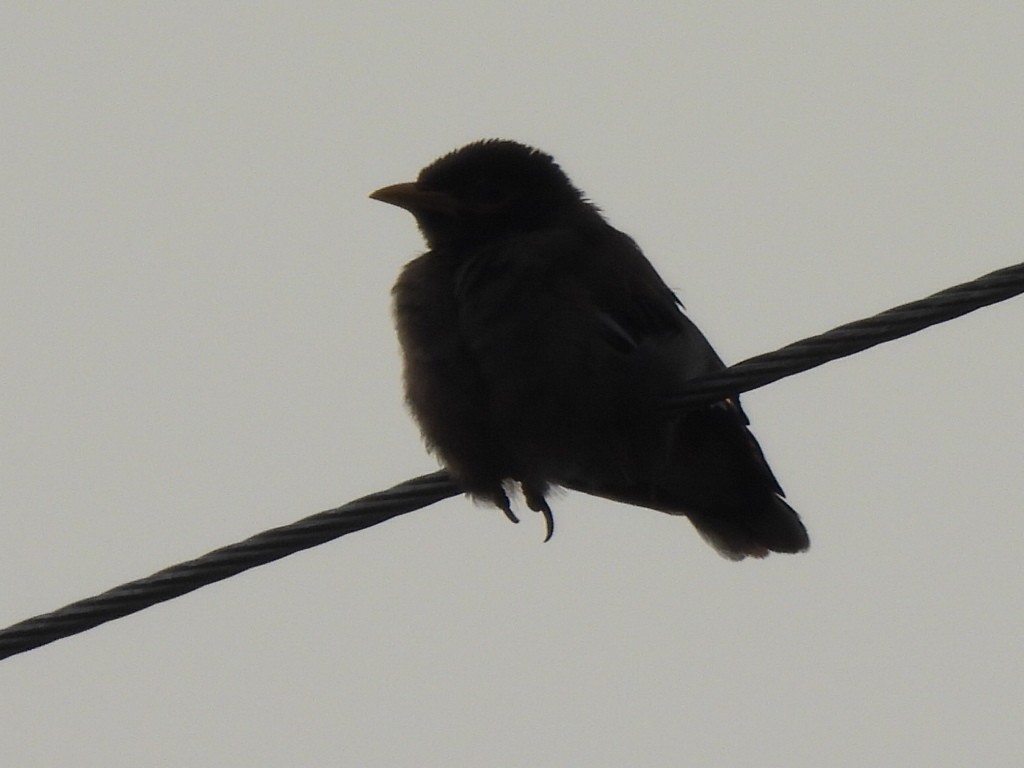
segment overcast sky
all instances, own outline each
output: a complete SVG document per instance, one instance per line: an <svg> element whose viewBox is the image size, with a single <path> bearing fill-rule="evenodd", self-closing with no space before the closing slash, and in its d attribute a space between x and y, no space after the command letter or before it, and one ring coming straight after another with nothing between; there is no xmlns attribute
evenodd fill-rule
<svg viewBox="0 0 1024 768"><path fill-rule="evenodd" d="M635 237L727 361L735 361L1024 260L1024 3L553 3L480 3L83 3L5 2L0 10L0 427L0 627L257 533L436 468L403 405L388 293L399 269L423 248L411 216L366 198L375 187L410 179L434 157L478 137L514 138L548 150L616 225ZM757 435L813 540L808 554L734 563L719 558L682 519L568 493L554 501L558 530L549 544L537 514L512 527L499 512L455 498L0 664L0 764L7 766L764 766L811 767L1012 765L1024 751L1024 405L1024 299L1016 299L744 396Z"/></svg>

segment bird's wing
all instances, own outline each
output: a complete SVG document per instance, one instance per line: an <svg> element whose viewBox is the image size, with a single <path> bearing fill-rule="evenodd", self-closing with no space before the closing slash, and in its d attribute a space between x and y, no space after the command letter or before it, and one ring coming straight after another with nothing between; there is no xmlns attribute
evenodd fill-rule
<svg viewBox="0 0 1024 768"><path fill-rule="evenodd" d="M609 235L601 238L589 250L588 264L595 306L608 327L616 332L618 336L632 338L634 348L646 344L674 351L677 355L675 371L680 380L723 369L724 364L702 333L683 311L682 305L675 293L667 286L633 240L626 235L609 227Z"/></svg>
<svg viewBox="0 0 1024 768"><path fill-rule="evenodd" d="M599 311L606 316L609 323L618 327L638 344L647 337L679 332L686 323L678 298L664 282L633 240L623 233L609 227L587 249L586 266L593 286L595 303Z"/></svg>
<svg viewBox="0 0 1024 768"><path fill-rule="evenodd" d="M646 344L673 356L672 370L679 384L691 378L724 369L725 365L702 333L683 311L681 302L664 282L633 240L626 235L613 230L617 237L603 239L601 246L593 250L595 300L608 331L605 338L613 343L630 339L635 349ZM781 486L771 470L757 441L747 427L750 423L736 395L719 401L694 418L711 420L733 446L737 453L748 457L750 467L775 494L784 495Z"/></svg>
<svg viewBox="0 0 1024 768"><path fill-rule="evenodd" d="M634 354L638 348L678 350L675 377L685 379L725 367L704 336L682 311L681 304L631 238L602 222L591 228L567 227L526 233L478 250L460 265L455 276L455 290L463 331L471 346L482 354L499 349L504 356L515 350L514 340L528 345L530 353L545 349L565 355L585 346L590 359L601 355L592 345L606 344L609 353Z"/></svg>

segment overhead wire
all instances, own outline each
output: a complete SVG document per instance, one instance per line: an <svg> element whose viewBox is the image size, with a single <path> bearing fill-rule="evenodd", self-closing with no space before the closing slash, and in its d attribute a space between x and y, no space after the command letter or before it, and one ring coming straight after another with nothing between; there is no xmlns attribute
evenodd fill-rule
<svg viewBox="0 0 1024 768"><path fill-rule="evenodd" d="M459 494L462 490L444 470L405 481L393 487L251 537L47 613L30 618L0 630L0 659L22 653L133 613L302 550L366 528ZM1008 267L915 301L740 362L719 373L694 379L665 402L666 411L678 413L745 392L960 316L977 309L1024 293L1024 263Z"/></svg>

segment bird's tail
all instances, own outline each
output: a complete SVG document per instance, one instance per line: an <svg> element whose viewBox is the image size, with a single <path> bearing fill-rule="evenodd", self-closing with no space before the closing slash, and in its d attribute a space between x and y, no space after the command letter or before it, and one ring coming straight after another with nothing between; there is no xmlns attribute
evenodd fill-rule
<svg viewBox="0 0 1024 768"><path fill-rule="evenodd" d="M662 421L637 430L638 436L616 460L607 460L598 467L577 473L567 480L560 478L558 484L588 493L689 518L700 534L724 556L737 561L747 557L765 557L769 552L794 553L809 548L809 536L796 511L783 500L783 491L769 467L736 399L729 399L662 426Z"/></svg>
<svg viewBox="0 0 1024 768"><path fill-rule="evenodd" d="M796 511L779 496L773 494L756 503L748 503L740 507L718 508L689 512L688 516L702 537L725 557L734 560L741 560L748 556L763 558L771 552L794 553L806 550L809 546L808 534Z"/></svg>

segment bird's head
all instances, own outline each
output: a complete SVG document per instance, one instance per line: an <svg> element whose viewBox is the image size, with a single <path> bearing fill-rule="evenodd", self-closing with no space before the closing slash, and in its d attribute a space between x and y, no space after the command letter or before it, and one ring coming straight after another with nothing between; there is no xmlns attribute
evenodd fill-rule
<svg viewBox="0 0 1024 768"><path fill-rule="evenodd" d="M369 197L406 209L413 214L426 240L432 248L445 245L486 242L509 234L527 232L569 222L577 215L595 211L551 157L540 151L515 142L503 140L486 140L469 144L442 157L423 169L415 182L395 184L375 191Z"/></svg>

